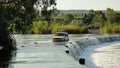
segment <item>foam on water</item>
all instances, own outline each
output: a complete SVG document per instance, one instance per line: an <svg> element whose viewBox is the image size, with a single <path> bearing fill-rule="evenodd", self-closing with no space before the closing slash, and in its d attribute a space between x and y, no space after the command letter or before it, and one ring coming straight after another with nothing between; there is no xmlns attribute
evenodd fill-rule
<svg viewBox="0 0 120 68"><path fill-rule="evenodd" d="M95 53L94 51L93 54L90 56L92 57L94 62L98 67L105 68L120 68L120 54L119 56L120 52L120 43L119 42L116 42L109 44L106 46L95 49Z"/></svg>
<svg viewBox="0 0 120 68"><path fill-rule="evenodd" d="M71 56L72 56L77 60L79 60L81 58L85 58L86 63L85 64L90 68L119 68L118 64L119 65L120 65L119 61L120 61L119 59L120 57L118 57L120 52L120 45L117 45L117 48L116 45L116 41L120 41L120 35L107 35L103 36L96 36L92 37L94 36L90 37L91 36L83 37L80 38L76 41L71 41L66 45L68 48L70 52L69 52ZM115 43L113 43L114 41ZM105 64L104 62L105 60Z"/></svg>

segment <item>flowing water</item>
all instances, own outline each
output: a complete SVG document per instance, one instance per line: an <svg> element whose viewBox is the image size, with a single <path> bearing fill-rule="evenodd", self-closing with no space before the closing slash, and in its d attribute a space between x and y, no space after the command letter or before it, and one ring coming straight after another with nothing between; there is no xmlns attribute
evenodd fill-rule
<svg viewBox="0 0 120 68"><path fill-rule="evenodd" d="M97 35L69 35L70 39L70 41L65 45L57 45L52 42L52 36L54 35L15 35L18 50L17 51L12 54L14 54L12 58L12 59L10 59L8 63L0 64L0 68L120 68L120 44L119 42L120 38L118 36L117 38L111 37L108 38L106 35L105 38L99 37L93 37ZM79 64L79 60L80 58L84 58L85 60L85 65ZM68 51L68 53L64 52L67 51ZM9 57L11 58L11 56Z"/></svg>

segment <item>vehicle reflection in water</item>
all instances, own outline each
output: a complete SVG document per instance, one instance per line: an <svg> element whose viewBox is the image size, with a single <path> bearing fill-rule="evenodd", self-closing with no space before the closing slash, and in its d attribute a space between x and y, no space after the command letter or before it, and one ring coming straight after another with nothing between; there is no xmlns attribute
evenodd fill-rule
<svg viewBox="0 0 120 68"><path fill-rule="evenodd" d="M12 63L15 58L16 54L16 50L10 50L0 49L0 68L14 68L14 65L13 67Z"/></svg>

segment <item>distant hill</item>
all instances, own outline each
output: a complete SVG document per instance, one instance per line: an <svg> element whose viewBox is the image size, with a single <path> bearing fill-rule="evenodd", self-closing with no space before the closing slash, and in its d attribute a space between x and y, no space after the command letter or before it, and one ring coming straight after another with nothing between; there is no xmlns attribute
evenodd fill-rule
<svg viewBox="0 0 120 68"><path fill-rule="evenodd" d="M89 10L60 10L61 15L62 13L67 14L88 14L89 12ZM106 10L100 10L104 13L106 13ZM115 11L119 13L120 13L120 11ZM96 10L95 9L95 11L96 11Z"/></svg>
<svg viewBox="0 0 120 68"><path fill-rule="evenodd" d="M62 13L69 14L88 14L89 10L60 10L61 15Z"/></svg>
<svg viewBox="0 0 120 68"><path fill-rule="evenodd" d="M60 10L61 15L62 13L69 14L88 14L89 10Z"/></svg>
<svg viewBox="0 0 120 68"><path fill-rule="evenodd" d="M60 10L60 13L71 14L88 14L89 12L89 10ZM104 13L107 11L105 10L100 10ZM96 10L95 9L95 11L96 11Z"/></svg>

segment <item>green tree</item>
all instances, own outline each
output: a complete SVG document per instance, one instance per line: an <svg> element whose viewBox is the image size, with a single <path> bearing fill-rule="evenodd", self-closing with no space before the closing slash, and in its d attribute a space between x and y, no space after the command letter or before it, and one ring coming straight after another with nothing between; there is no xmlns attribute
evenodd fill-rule
<svg viewBox="0 0 120 68"><path fill-rule="evenodd" d="M94 26L100 26L104 25L105 20L105 16L103 12L102 14L102 11L95 11L95 16L94 16L92 21L93 23L94 24L96 25Z"/></svg>
<svg viewBox="0 0 120 68"><path fill-rule="evenodd" d="M112 9L111 8L107 8L106 17L109 24L111 24L115 22L116 20L116 16L117 16L116 12Z"/></svg>
<svg viewBox="0 0 120 68"><path fill-rule="evenodd" d="M116 22L120 24L120 13L117 13Z"/></svg>
<svg viewBox="0 0 120 68"><path fill-rule="evenodd" d="M43 21L39 20L40 21L33 21L32 27L32 31L30 32L33 32L35 34L40 34L48 30L48 22L47 21Z"/></svg>
<svg viewBox="0 0 120 68"><path fill-rule="evenodd" d="M71 25L82 26L83 24L82 20L72 20L70 24Z"/></svg>
<svg viewBox="0 0 120 68"><path fill-rule="evenodd" d="M8 21L12 21L10 20L14 19L14 14L13 10L15 10L15 4L8 0L0 0L0 47L4 47L2 49L7 51L8 49L8 51L11 50L16 49L15 45L15 41L11 36L11 35L8 30L7 28L8 28L10 22Z"/></svg>
<svg viewBox="0 0 120 68"><path fill-rule="evenodd" d="M75 17L71 14L65 14L64 16L64 20L65 24L67 24L71 23L71 22L74 18Z"/></svg>
<svg viewBox="0 0 120 68"><path fill-rule="evenodd" d="M83 19L84 21L83 20L84 24L90 24L92 22L93 18L95 15L95 11L93 10L89 10L89 13L84 15Z"/></svg>

